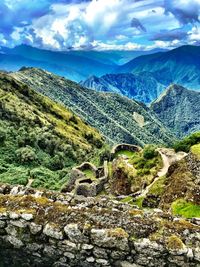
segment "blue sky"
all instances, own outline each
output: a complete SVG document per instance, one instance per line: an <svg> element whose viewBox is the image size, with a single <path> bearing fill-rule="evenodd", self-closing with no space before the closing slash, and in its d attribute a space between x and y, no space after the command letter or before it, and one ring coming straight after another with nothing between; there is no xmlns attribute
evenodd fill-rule
<svg viewBox="0 0 200 267"><path fill-rule="evenodd" d="M70 49L79 50L148 50L156 48L173 48L185 44L200 44L200 0L96 0L0 0L0 45L11 47L22 44L26 44L41 48L55 50L66 50Z"/></svg>

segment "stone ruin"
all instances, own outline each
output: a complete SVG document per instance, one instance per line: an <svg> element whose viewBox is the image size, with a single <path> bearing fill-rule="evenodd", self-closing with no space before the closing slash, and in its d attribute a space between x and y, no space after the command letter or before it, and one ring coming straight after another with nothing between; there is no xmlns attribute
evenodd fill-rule
<svg viewBox="0 0 200 267"><path fill-rule="evenodd" d="M86 197L93 197L98 195L104 189L104 185L108 182L108 166L107 161L105 161L103 166L97 168L96 166L88 162L84 162L79 166L72 169L70 179L68 183L62 191L63 192L72 192L76 194L77 195L82 195ZM89 177L83 172L87 170L89 170L93 173L94 177Z"/></svg>
<svg viewBox="0 0 200 267"><path fill-rule="evenodd" d="M113 147L111 151L111 159L113 159L114 158L116 153L122 150L127 150L133 152L139 152L143 149L141 147L134 145L122 143L123 144L118 144Z"/></svg>
<svg viewBox="0 0 200 267"><path fill-rule="evenodd" d="M108 181L108 162L106 161L105 160L103 166L97 168L96 166L91 163L87 162L82 163L81 165L76 167L72 169L69 181L62 190L62 192L72 192L77 195L81 195L87 197L92 197L96 196L105 189L104 187L105 185ZM126 144L122 143L124 144L119 144L113 147L111 151L111 155L110 159L113 160L115 156L116 153L121 150L126 150L134 152L138 152L142 150L142 148L138 146L129 144ZM88 170L93 173L93 177L88 177L86 173L84 172Z"/></svg>

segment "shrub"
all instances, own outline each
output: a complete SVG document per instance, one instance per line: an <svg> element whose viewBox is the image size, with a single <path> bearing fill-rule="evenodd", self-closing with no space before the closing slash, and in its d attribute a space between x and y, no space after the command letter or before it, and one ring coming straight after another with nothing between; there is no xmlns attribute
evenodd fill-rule
<svg viewBox="0 0 200 267"><path fill-rule="evenodd" d="M5 129L4 131L1 127L0 130L0 145L4 144L4 143L6 139L6 134Z"/></svg>
<svg viewBox="0 0 200 267"><path fill-rule="evenodd" d="M64 168L64 155L63 153L59 153L55 155L51 160L50 165L50 169L56 171L56 170L60 170Z"/></svg>
<svg viewBox="0 0 200 267"><path fill-rule="evenodd" d="M99 156L100 160L100 164L104 164L103 163L105 160L110 161L111 157L110 149L109 148L105 148L100 154Z"/></svg>
<svg viewBox="0 0 200 267"><path fill-rule="evenodd" d="M21 163L29 163L35 161L37 158L35 151L30 147L28 146L20 148L16 152L17 160Z"/></svg>
<svg viewBox="0 0 200 267"><path fill-rule="evenodd" d="M176 152L181 151L188 153L190 150L191 146L195 145L200 143L200 132L195 132L197 133L194 133L186 137L182 140L175 143L173 147L174 148Z"/></svg>
<svg viewBox="0 0 200 267"><path fill-rule="evenodd" d="M146 159L152 159L158 155L158 152L156 150L156 146L152 145L148 145L144 147L143 153L143 157Z"/></svg>

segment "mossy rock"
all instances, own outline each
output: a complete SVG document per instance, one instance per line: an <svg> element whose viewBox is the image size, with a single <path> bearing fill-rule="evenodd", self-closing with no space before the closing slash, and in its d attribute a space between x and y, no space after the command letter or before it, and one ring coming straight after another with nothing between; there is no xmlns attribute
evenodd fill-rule
<svg viewBox="0 0 200 267"><path fill-rule="evenodd" d="M198 144L193 146L192 145L191 150L192 154L196 156L198 159L199 161L200 159L200 144Z"/></svg>
<svg viewBox="0 0 200 267"><path fill-rule="evenodd" d="M167 240L167 248L170 250L180 250L184 249L185 246L181 239L177 236L175 235L170 236Z"/></svg>

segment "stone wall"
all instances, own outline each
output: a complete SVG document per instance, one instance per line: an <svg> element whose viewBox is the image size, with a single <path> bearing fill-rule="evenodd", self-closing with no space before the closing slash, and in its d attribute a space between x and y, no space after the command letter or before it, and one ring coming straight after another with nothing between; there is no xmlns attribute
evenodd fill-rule
<svg viewBox="0 0 200 267"><path fill-rule="evenodd" d="M84 267L116 266L123 267L135 267L150 266L160 267L165 266L174 267L178 266L185 267L196 267L200 266L200 221L194 219L191 221L187 221L180 218L173 218L169 213L165 213L160 210L154 210L142 211L135 206L131 206L125 203L121 203L107 197L92 198L92 197L85 198L81 196L74 196L71 194L64 194L48 191L41 191L20 186L1 185L0 188L0 267L44 266L65 267L69 266Z"/></svg>

